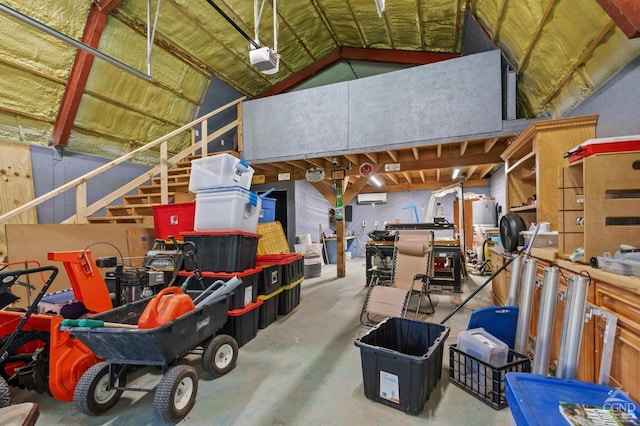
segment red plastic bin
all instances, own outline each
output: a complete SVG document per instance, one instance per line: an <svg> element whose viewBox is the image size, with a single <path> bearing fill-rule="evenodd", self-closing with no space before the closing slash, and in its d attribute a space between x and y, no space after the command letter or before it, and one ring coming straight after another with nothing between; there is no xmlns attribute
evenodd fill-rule
<svg viewBox="0 0 640 426"><path fill-rule="evenodd" d="M181 232L189 231L193 231L194 227L195 209L195 202L188 202L190 203L164 204L152 206L155 236L156 239L168 239L169 236L173 236L177 239L182 239Z"/></svg>

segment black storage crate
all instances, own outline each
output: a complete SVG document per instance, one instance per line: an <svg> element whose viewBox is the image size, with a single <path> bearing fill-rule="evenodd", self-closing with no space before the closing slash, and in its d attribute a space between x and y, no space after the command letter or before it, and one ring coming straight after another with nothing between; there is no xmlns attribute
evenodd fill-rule
<svg viewBox="0 0 640 426"><path fill-rule="evenodd" d="M369 399L401 410L409 414L419 414L441 376L444 343L449 333L449 328L443 325L412 320L404 318L392 317L385 320L356 340L355 345L360 347L365 397Z"/></svg>
<svg viewBox="0 0 640 426"><path fill-rule="evenodd" d="M262 265L263 270L259 276L258 289L259 295L269 295L281 288L282 282L282 265Z"/></svg>
<svg viewBox="0 0 640 426"><path fill-rule="evenodd" d="M228 311L228 320L220 333L230 335L237 341L239 347L241 347L256 337L258 331L259 309L263 302L262 300L257 300L241 309L232 310Z"/></svg>
<svg viewBox="0 0 640 426"><path fill-rule="evenodd" d="M507 406L505 395L505 377L508 372L530 372L530 359L525 355L509 350L507 362L504 366L495 367L475 357L457 349L457 345L450 345L449 377L451 382L474 396L494 409L501 409Z"/></svg>
<svg viewBox="0 0 640 426"><path fill-rule="evenodd" d="M277 319L278 310L279 302L279 295L282 293L283 289L281 286L279 289L272 293L267 295L259 295L257 300L262 300L262 304L259 309L259 319L258 328L263 329L267 327Z"/></svg>
<svg viewBox="0 0 640 426"><path fill-rule="evenodd" d="M218 280L227 282L232 278L236 276L243 282L234 289L230 297L230 310L242 309L251 303L257 301L258 291L258 285L259 277L262 272L262 267L257 267L240 272L228 273L218 273L205 271L201 273L202 279L201 283L194 277L190 277L187 289L189 293L202 291ZM192 276L194 272L183 271L178 272L180 279L176 285L180 285L184 282L183 278Z"/></svg>
<svg viewBox="0 0 640 426"><path fill-rule="evenodd" d="M301 285L302 279L300 279L295 282L291 284L282 287L282 292L279 296L278 311L278 315L288 315L295 307L299 305L300 299Z"/></svg>
<svg viewBox="0 0 640 426"><path fill-rule="evenodd" d="M235 272L255 268L256 264L256 257L258 241L261 235L238 231L206 232L195 231L180 233L184 238L185 242L193 242L196 247L196 258L199 269L203 271L218 272ZM195 266L193 262L185 261L185 270L193 270Z"/></svg>

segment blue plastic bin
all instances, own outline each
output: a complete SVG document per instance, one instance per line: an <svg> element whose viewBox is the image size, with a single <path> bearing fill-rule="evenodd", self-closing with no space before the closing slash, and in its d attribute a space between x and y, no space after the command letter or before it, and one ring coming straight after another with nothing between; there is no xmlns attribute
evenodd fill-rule
<svg viewBox="0 0 640 426"><path fill-rule="evenodd" d="M549 377L535 374L515 373L507 373L506 378L506 398L516 425L520 426L529 425L554 425L569 424L559 409L560 401L601 407L622 408L632 411L639 418L638 405L623 392L617 388L577 380Z"/></svg>
<svg viewBox="0 0 640 426"><path fill-rule="evenodd" d="M266 197L262 199L262 205L258 220L259 223L271 222L275 221L275 215L276 199Z"/></svg>

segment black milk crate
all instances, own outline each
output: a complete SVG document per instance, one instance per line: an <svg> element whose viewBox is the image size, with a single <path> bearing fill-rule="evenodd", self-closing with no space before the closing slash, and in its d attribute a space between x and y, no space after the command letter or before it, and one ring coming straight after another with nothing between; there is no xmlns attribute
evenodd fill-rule
<svg viewBox="0 0 640 426"><path fill-rule="evenodd" d="M530 360L528 356L509 350L507 362L504 366L495 367L458 349L456 344L450 346L449 378L452 383L466 391L496 410L502 409L508 405L505 398L505 377L508 372L530 372Z"/></svg>
<svg viewBox="0 0 640 426"><path fill-rule="evenodd" d="M260 235L239 231L195 231L180 233L184 238L185 242L193 242L196 247L196 256L198 267L201 271L220 272L235 272L255 268L256 264L256 257L258 242ZM196 266L186 258L184 270L193 270Z"/></svg>
<svg viewBox="0 0 640 426"><path fill-rule="evenodd" d="M450 329L443 325L395 317L391 317L382 322L355 341L355 345L360 347L364 389L365 396L369 399L401 410L409 414L415 415L420 413L441 376L444 345Z"/></svg>

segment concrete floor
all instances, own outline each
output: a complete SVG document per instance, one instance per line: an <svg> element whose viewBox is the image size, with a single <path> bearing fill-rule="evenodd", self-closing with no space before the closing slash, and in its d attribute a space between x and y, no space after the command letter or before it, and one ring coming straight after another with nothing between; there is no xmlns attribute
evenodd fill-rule
<svg viewBox="0 0 640 426"><path fill-rule="evenodd" d="M196 406L180 424L191 425L411 425L416 424L507 425L511 423L508 408L496 411L448 381L449 344L455 343L458 332L466 329L470 311L489 305L489 285L445 324L451 329L444 350L442 376L420 415L414 416L368 399L364 396L360 351L353 343L369 329L361 326L358 319L365 294L365 262L362 257L348 261L346 278L336 279L336 265L324 265L321 277L304 280L301 285L301 302L289 315L282 317L265 329L259 331L257 337L240 349L236 368L225 376L209 379L200 366L200 356L193 354L183 360L198 369L200 377ZM101 417L90 417L77 413L72 403L63 403L49 396L15 389L13 393L15 402L38 401L40 408L39 425L160 425L153 412L153 393L125 392L115 406ZM422 319L437 323L452 311L458 303L485 281L486 277L471 276L463 284L463 294L447 293L433 296L437 314ZM160 378L159 370L146 368L135 373L129 386L153 386Z"/></svg>

